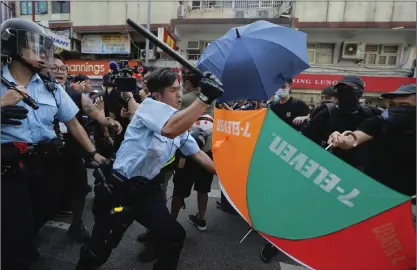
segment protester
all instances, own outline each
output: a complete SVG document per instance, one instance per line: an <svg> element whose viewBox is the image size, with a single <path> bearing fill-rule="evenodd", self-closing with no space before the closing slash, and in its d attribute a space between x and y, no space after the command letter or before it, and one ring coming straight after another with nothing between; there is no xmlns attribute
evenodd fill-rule
<svg viewBox="0 0 417 270"><path fill-rule="evenodd" d="M373 141L370 145L370 150L369 162L365 169L366 174L385 185L397 191L410 196L415 195L416 189L416 99L416 85L403 85L394 92L383 94L380 96L389 100L389 110L381 115L370 118L362 123L353 131L347 130L342 133L337 131L333 132L329 137L328 142L334 148L339 148L352 151L359 147L366 142Z"/></svg>

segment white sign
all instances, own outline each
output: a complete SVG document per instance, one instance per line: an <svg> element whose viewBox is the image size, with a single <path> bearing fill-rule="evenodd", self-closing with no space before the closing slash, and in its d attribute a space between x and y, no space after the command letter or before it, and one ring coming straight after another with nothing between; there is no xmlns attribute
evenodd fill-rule
<svg viewBox="0 0 417 270"><path fill-rule="evenodd" d="M131 43L128 35L102 34L104 35L83 35L81 42L81 53L102 54L130 54L131 50Z"/></svg>
<svg viewBox="0 0 417 270"><path fill-rule="evenodd" d="M69 51L71 50L71 41L69 37L62 35L60 35L54 32L49 29L45 29L48 35L53 39L55 47L63 49Z"/></svg>

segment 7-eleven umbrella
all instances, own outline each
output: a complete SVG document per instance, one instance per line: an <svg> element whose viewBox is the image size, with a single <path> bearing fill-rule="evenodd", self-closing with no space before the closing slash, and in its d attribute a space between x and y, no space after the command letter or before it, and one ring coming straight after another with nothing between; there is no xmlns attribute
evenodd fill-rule
<svg viewBox="0 0 417 270"><path fill-rule="evenodd" d="M327 152L284 123L271 110L263 109L254 111L238 111L216 110L213 132L213 156L219 178L225 190L236 208L250 225L273 244L311 268L327 270L364 270L409 269L416 266L416 236L411 214L410 198L391 189L368 177Z"/></svg>

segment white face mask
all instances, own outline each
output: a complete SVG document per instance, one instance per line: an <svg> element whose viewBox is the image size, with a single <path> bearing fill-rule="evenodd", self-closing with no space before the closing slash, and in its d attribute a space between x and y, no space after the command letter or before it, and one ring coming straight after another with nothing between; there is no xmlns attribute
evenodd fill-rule
<svg viewBox="0 0 417 270"><path fill-rule="evenodd" d="M276 95L280 98L284 98L289 96L289 90L283 89L279 89L276 93Z"/></svg>

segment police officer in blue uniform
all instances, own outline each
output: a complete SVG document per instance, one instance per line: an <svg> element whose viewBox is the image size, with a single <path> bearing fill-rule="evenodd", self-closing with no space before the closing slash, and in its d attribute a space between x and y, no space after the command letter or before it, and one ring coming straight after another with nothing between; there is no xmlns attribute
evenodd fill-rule
<svg viewBox="0 0 417 270"><path fill-rule="evenodd" d="M1 122L1 171L2 177L1 200L1 242L2 246L1 257L1 269L20 270L30 269L31 259L33 252L32 242L37 232L54 213L54 207L58 205L58 199L60 179L60 156L62 145L54 129L55 119L64 122L69 130L97 162L101 163L106 160L95 151L94 147L82 127L75 118L78 109L60 85L46 83L39 74L42 69L47 69L53 58L53 40L45 33L44 29L34 22L16 18L4 21L1 25L1 53L8 58L2 65L1 106L2 110L8 106L20 106L27 110L27 118L20 120L20 125L12 125L8 122ZM32 97L32 102L28 101L28 96Z"/></svg>
<svg viewBox="0 0 417 270"><path fill-rule="evenodd" d="M159 174L161 169L179 149L184 155L192 157L206 169L215 173L213 161L201 150L195 140L187 131L212 102L223 93L220 81L208 72L201 80L201 96L185 110L179 111L181 103L180 86L177 79L177 74L169 68L164 68L155 71L150 75L147 84L148 89L152 95L151 99L147 97L139 106L134 100L132 94L122 93L129 107L129 111L134 115L126 131L124 140L116 155L116 159L110 172L103 182L95 187L96 194L93 209L95 217L95 223L91 237L90 242L81 249L77 270L94 269L105 263L109 257L111 252L119 243L125 231L135 219L154 233L158 243L158 257L153 269L158 270L171 270L176 269L186 234L182 226L170 215L163 197L160 193L160 183L154 178Z"/></svg>

